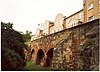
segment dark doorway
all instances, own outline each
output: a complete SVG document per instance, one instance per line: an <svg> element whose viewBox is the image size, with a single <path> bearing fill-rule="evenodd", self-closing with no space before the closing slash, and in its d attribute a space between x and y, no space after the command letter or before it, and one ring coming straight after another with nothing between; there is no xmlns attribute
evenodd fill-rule
<svg viewBox="0 0 100 72"><path fill-rule="evenodd" d="M44 55L44 53L42 49L40 49L37 54L36 64L40 64L42 62Z"/></svg>
<svg viewBox="0 0 100 72"><path fill-rule="evenodd" d="M35 50L33 49L31 53L30 60L32 59L32 56Z"/></svg>
<svg viewBox="0 0 100 72"><path fill-rule="evenodd" d="M51 48L47 53L47 55L45 67L50 67L52 63L53 53L53 48Z"/></svg>

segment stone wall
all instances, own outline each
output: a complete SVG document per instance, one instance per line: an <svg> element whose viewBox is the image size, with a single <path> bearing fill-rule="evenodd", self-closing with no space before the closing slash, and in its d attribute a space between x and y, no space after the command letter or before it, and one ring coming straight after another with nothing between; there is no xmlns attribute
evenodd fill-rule
<svg viewBox="0 0 100 72"><path fill-rule="evenodd" d="M99 57L99 53L96 51L99 51L98 49L99 47L98 42L99 44L98 40L97 40L98 38L98 33L99 35L98 30L99 32L98 28L96 31L93 31L92 29L98 26L99 22L100 21L92 21L94 22L90 22L80 26L76 27L70 29L71 32L69 36L66 38L60 43L58 43L55 49L53 54L54 56L52 62L53 60L52 65L52 69L59 70L75 70L73 71L78 70L100 70L98 68L99 64L98 66L99 62L98 64L99 61L98 59ZM95 39L96 41L97 42L93 43L90 44L90 49L87 50L90 51L91 51L91 46L94 46L92 48L94 49L93 53L97 54L94 56L97 56L92 58L91 56L91 59L90 58L86 57L86 59L85 57L86 56L87 56L88 52L84 52L86 51L84 50L81 52L87 55L83 55L85 56L84 57L84 59L83 59L81 60L81 57L82 58L79 53L82 51L79 50L78 49L80 48L80 44L82 44L85 40L89 41L87 39L87 35L88 33L89 35L90 31L95 33L92 34L90 34L90 36L94 35L96 32L97 36L96 37L97 39ZM92 67L95 69L88 68L91 67L93 65L92 61L90 65L89 62L87 67L87 62L85 62L86 61L89 59L91 60L92 59L95 63L96 61L95 67ZM79 62L79 60L84 61L84 63L83 67L81 68L83 69L79 68L82 66L79 65L83 63ZM95 51L94 43L95 45L97 48ZM86 42L87 45L89 43L87 42ZM68 31L67 31L65 32L70 32ZM84 44L83 46L85 47ZM94 68L97 67L96 69ZM93 39L92 41L94 41Z"/></svg>
<svg viewBox="0 0 100 72"><path fill-rule="evenodd" d="M47 56L47 52L52 48L54 48L53 51L53 55L51 68L54 70L79 70L79 52L81 52L77 49L81 46L79 45L82 44L87 38L86 39L87 35L86 34L91 30L99 25L99 19L83 24L81 24L81 25L70 28L67 29L53 34L51 34L47 36L45 36L39 39L37 39L33 41L29 42L31 49L30 53L34 48L35 54L35 58L37 57L37 53L39 49L42 49L45 55L44 56L45 60Z"/></svg>
<svg viewBox="0 0 100 72"><path fill-rule="evenodd" d="M78 69L81 70L99 70L99 27L94 27L90 32L86 34L86 39L83 41L78 49L79 53L78 51L79 54L78 55L79 62L78 63Z"/></svg>

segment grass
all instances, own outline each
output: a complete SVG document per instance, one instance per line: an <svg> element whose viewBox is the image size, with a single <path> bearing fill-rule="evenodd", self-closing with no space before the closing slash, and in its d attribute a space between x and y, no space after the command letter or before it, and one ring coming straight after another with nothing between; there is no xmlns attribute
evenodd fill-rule
<svg viewBox="0 0 100 72"><path fill-rule="evenodd" d="M29 71L49 71L51 69L49 68L44 68L44 67L40 65L36 65L30 61L26 62L26 67L25 65L24 70Z"/></svg>

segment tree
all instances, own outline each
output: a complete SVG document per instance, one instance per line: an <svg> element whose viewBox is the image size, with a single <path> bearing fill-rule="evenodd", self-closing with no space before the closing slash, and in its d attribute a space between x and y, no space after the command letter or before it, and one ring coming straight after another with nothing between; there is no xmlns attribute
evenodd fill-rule
<svg viewBox="0 0 100 72"><path fill-rule="evenodd" d="M32 34L32 32L27 30L26 29L26 33L22 33L24 41L27 42L30 40L31 40Z"/></svg>
<svg viewBox="0 0 100 72"><path fill-rule="evenodd" d="M7 29L11 30L13 26L13 23L8 22L10 23L5 23L1 22L1 27L2 29L6 29L9 30Z"/></svg>
<svg viewBox="0 0 100 72"><path fill-rule="evenodd" d="M18 32L13 29L13 24L11 23L5 23L1 22L1 70L22 70L22 68L24 68L26 62L25 61L25 57L24 50L25 46L23 38L23 36Z"/></svg>

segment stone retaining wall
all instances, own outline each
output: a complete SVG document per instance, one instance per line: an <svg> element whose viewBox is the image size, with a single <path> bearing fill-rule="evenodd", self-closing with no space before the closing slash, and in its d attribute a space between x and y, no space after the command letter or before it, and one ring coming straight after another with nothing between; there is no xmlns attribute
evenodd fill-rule
<svg viewBox="0 0 100 72"><path fill-rule="evenodd" d="M90 32L88 31L92 31L91 30L99 25L99 19L92 21L81 25L70 28L56 33L46 36L45 36L41 38L30 42L31 52L34 48L35 52L35 56L37 56L37 53L39 49L42 49L45 55L44 54L44 58L48 57L46 56L48 51L52 48L54 48L53 51L53 55L51 68L54 70L79 70L79 58L81 58L79 54L81 51L77 49L79 49L81 44L87 39L87 35L86 34ZM86 70L88 69L84 69L84 65L81 70L80 68L81 71L83 69ZM98 37L97 35L96 37ZM92 45L91 43L90 45ZM91 68L90 70L92 70ZM94 32L95 34L95 31ZM98 44L98 41L97 42ZM98 52L98 49L97 50Z"/></svg>

